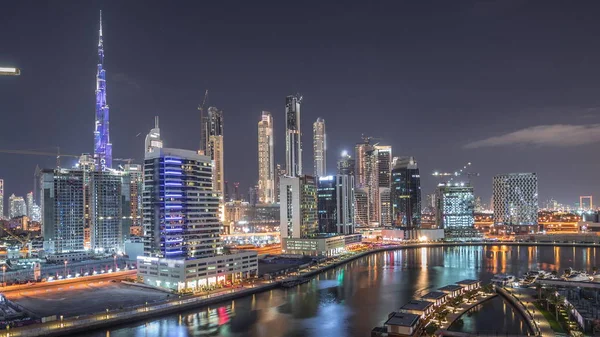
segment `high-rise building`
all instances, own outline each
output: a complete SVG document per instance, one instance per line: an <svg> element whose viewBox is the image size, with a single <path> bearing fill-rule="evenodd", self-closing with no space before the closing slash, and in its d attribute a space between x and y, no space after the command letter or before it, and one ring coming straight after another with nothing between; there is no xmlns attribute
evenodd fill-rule
<svg viewBox="0 0 600 337"><path fill-rule="evenodd" d="M128 190L123 196L123 179L126 179L126 186L129 186L128 178L123 172L112 170L104 171L92 171L91 173L89 190L91 197L89 201L90 215L91 222L90 229L90 240L91 248L96 252L111 252L116 253L122 251L123 246L123 230L122 225L124 220L129 223L130 219L123 219L123 215L124 198L129 201Z"/></svg>
<svg viewBox="0 0 600 337"><path fill-rule="evenodd" d="M239 191L239 182L234 182L234 200L240 200L242 199L240 194Z"/></svg>
<svg viewBox="0 0 600 337"><path fill-rule="evenodd" d="M294 177L284 176L280 177L280 234L282 239L287 238L305 238L313 234L318 233L317 196L317 188L315 180L313 176L303 175L305 176Z"/></svg>
<svg viewBox="0 0 600 337"><path fill-rule="evenodd" d="M42 212L42 235L44 238L44 249L49 252L62 253L60 252L79 251L84 250L85 204L85 184L84 171L80 170L54 169L42 170L40 187L41 191L40 197Z"/></svg>
<svg viewBox="0 0 600 337"><path fill-rule="evenodd" d="M325 176L327 172L326 167L326 152L327 148L326 143L326 133L325 120L319 117L313 124L313 145L314 167L314 175L317 177Z"/></svg>
<svg viewBox="0 0 600 337"><path fill-rule="evenodd" d="M231 201L231 197L229 188L229 184L227 180L225 180L224 185L224 196L225 202L227 202Z"/></svg>
<svg viewBox="0 0 600 337"><path fill-rule="evenodd" d="M391 177L392 155L392 147L385 145L374 145L377 155L378 184L379 188L378 194L379 202L378 206L379 212L378 222L382 225L388 226L392 224L391 188Z"/></svg>
<svg viewBox="0 0 600 337"><path fill-rule="evenodd" d="M148 284L180 291L185 289L197 290L229 281L233 282L257 273L257 256L255 252L245 252L227 255L222 255L221 226L219 219L219 195L213 191L213 180L212 160L208 157L189 150L162 148L146 153L144 167L143 213L144 235L144 256L138 257L138 275Z"/></svg>
<svg viewBox="0 0 600 337"><path fill-rule="evenodd" d="M202 116L201 136L201 140L200 149L204 154L212 158L210 155L212 152L211 146L210 136L223 136L223 111L222 111L215 107L209 107L207 114L208 115Z"/></svg>
<svg viewBox="0 0 600 337"><path fill-rule="evenodd" d="M437 204L436 209L436 222L438 226L445 229L472 228L474 225L474 199L473 188L467 184L463 183L448 183L439 185L437 191L436 200Z"/></svg>
<svg viewBox="0 0 600 337"><path fill-rule="evenodd" d="M213 188L213 192L219 193L220 207L220 219L224 220L224 183L225 179L224 172L224 142L223 111L215 107L209 107L207 115L203 116L201 138L201 145L200 152L212 159L213 180L212 178Z"/></svg>
<svg viewBox="0 0 600 337"><path fill-rule="evenodd" d="M18 197L13 194L9 197L9 218L12 219L22 216L27 215L27 212L26 203L23 197Z"/></svg>
<svg viewBox="0 0 600 337"><path fill-rule="evenodd" d="M354 169L355 177L355 182L357 187L365 188L368 185L367 180L368 175L367 172L367 164L373 159L367 154L371 154L374 149L373 145L369 144L369 138L365 138L364 143L360 143L355 146L355 171Z"/></svg>
<svg viewBox="0 0 600 337"><path fill-rule="evenodd" d="M32 218L33 206L34 205L33 198L33 192L29 192L26 196L27 212L26 211L27 216L31 219Z"/></svg>
<svg viewBox="0 0 600 337"><path fill-rule="evenodd" d="M294 177L302 175L302 154L300 109L302 100L302 96L297 96L291 95L286 97L286 172L288 176Z"/></svg>
<svg viewBox="0 0 600 337"><path fill-rule="evenodd" d="M326 233L353 234L355 225L354 220L354 177L347 175L338 175L334 176L318 177L318 218L319 232Z"/></svg>
<svg viewBox="0 0 600 337"><path fill-rule="evenodd" d="M380 208L380 190L379 179L380 175L379 172L378 155L377 150L372 147L370 150L365 153L365 167L366 183L365 188L368 194L368 206L369 214L368 212L369 225L379 225L381 217Z"/></svg>
<svg viewBox="0 0 600 337"><path fill-rule="evenodd" d="M143 173L142 166L137 164L126 164L124 167L124 193L128 193L129 197L129 214L122 214L129 217L130 223L129 231L128 232L125 227L122 234L125 239L131 235L141 236L142 230L142 201L143 179Z"/></svg>
<svg viewBox="0 0 600 337"><path fill-rule="evenodd" d="M511 226L515 232L530 232L537 229L538 221L538 181L536 173L514 173L495 176L493 180L493 199L494 225L500 225Z"/></svg>
<svg viewBox="0 0 600 337"><path fill-rule="evenodd" d="M340 175L350 175L354 176L355 174L355 160L349 155L347 151L343 151L340 158L337 163L337 174Z"/></svg>
<svg viewBox="0 0 600 337"><path fill-rule="evenodd" d="M355 214L354 216L356 224L362 226L369 226L369 209L368 190L365 188L355 188Z"/></svg>
<svg viewBox="0 0 600 337"><path fill-rule="evenodd" d="M98 60L96 80L96 96L95 119L94 144L94 158L98 169L102 171L112 167L112 146L109 135L109 106L107 105L106 88L106 71L103 66L104 56L102 22L102 13L100 10L99 42L98 45Z"/></svg>
<svg viewBox="0 0 600 337"><path fill-rule="evenodd" d="M34 203L31 217L31 221L40 223L41 221L41 210L40 206Z"/></svg>
<svg viewBox="0 0 600 337"><path fill-rule="evenodd" d="M398 226L415 227L420 227L421 223L421 198L420 175L416 160L412 157L395 158L391 175L392 176L391 189L391 198L393 221L394 225Z"/></svg>
<svg viewBox="0 0 600 337"><path fill-rule="evenodd" d="M272 203L276 202L275 193L275 178L274 155L273 121L273 118L270 112L264 111L263 110L261 120L258 124L258 171L259 175L258 184L258 198L260 203Z"/></svg>
<svg viewBox="0 0 600 337"><path fill-rule="evenodd" d="M281 177L286 175L286 171L282 168L281 164L276 164L274 181L275 187L275 196L276 200L273 202L280 202L280 179Z"/></svg>
<svg viewBox="0 0 600 337"><path fill-rule="evenodd" d="M4 180L2 179L0 179L0 220L3 220L4 218Z"/></svg>
<svg viewBox="0 0 600 337"><path fill-rule="evenodd" d="M145 255L171 258L180 257L199 257L212 256L221 252L220 227L218 216L219 199L212 189L212 174L211 161L208 156L199 155L192 151L165 148L161 148L145 154L144 173L143 209L144 243Z"/></svg>
<svg viewBox="0 0 600 337"><path fill-rule="evenodd" d="M159 124L159 117L155 115L155 124L154 128L150 130L150 132L146 135L145 140L145 153L147 153L153 151L153 149L159 149L163 147L163 142L161 138Z"/></svg>

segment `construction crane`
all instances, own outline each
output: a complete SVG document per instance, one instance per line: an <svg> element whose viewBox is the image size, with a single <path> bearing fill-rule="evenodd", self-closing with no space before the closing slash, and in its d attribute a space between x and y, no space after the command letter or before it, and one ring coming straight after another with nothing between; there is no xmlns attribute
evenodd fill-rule
<svg viewBox="0 0 600 337"><path fill-rule="evenodd" d="M470 168L471 164L471 162L469 162L457 171L452 172L442 172L436 171L432 173L432 176L438 177L442 179L444 178L442 177L451 177L448 181L448 182L452 181L455 177L464 176L466 176L468 181L470 182L470 178L474 176L479 176L479 173L474 172L470 172L468 169Z"/></svg>
<svg viewBox="0 0 600 337"><path fill-rule="evenodd" d="M62 154L60 153L60 149L61 148L57 147L57 151L56 153L48 152L37 151L27 150L4 150L0 149L0 153L15 154L35 155L44 156L56 156L56 159L57 167L60 167L60 158L62 157L66 157L79 158L80 156L81 155Z"/></svg>
<svg viewBox="0 0 600 337"><path fill-rule="evenodd" d="M201 121L200 136L201 140L200 141L200 149L204 149L204 144L202 144L203 138L203 133L207 131L205 130L203 130L203 121L204 115L203 117L206 102L208 97L208 89L206 89L203 99L202 104L198 106L198 110L200 111L200 123Z"/></svg>
<svg viewBox="0 0 600 337"><path fill-rule="evenodd" d="M60 149L61 148L57 147L57 153L39 151L27 150L10 150L0 149L0 153L15 154L35 155L42 156L56 156L57 162L57 167L60 167L60 158L63 157L75 158L79 159L82 155L64 154L60 153ZM127 157L127 159L117 158L112 160L122 162L129 164L135 160Z"/></svg>

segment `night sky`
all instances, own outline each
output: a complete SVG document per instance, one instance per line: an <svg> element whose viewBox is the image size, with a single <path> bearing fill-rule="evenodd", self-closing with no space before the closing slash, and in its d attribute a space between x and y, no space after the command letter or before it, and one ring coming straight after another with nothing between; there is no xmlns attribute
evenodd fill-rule
<svg viewBox="0 0 600 337"><path fill-rule="evenodd" d="M312 173L312 123L320 116L327 121L328 171L335 174L335 163L342 150L352 150L363 134L381 138L381 143L392 145L394 155L414 155L421 169L423 193L431 193L438 180L428 175L435 170L456 170L468 162L481 176L473 180L476 194L489 204L493 174L515 172L538 172L540 201L553 197L563 203L574 204L580 195L600 195L597 177L600 170L597 147L600 137L600 3L594 1L573 3L562 1L295 1L35 1L3 0L0 13L0 65L21 67L21 77L0 77L0 148L48 151L59 145L63 153L93 152L94 105L99 9L103 9L107 93L111 116L111 138L115 158L143 159L143 138L153 124L153 116L158 115L166 147L197 149L200 140L198 106L206 89L210 90L208 104L224 109L225 173L228 182L240 181L244 194L257 178L257 124L262 110L272 111L276 124L276 162L285 163L284 113L285 95L300 93L304 96L302 115L304 171ZM55 158L0 154L0 177L5 179L5 198L12 193L23 195L32 189L35 165L52 168ZM63 166L71 165L75 159L63 158Z"/></svg>

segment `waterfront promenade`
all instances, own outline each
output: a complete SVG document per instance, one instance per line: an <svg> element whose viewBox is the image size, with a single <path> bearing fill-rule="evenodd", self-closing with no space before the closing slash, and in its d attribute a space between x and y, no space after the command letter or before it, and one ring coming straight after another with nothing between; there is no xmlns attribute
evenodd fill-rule
<svg viewBox="0 0 600 337"><path fill-rule="evenodd" d="M310 277L358 258L374 253L383 251L425 247L482 246L510 245L527 246L542 246L546 244L530 243L499 243L417 243L393 245L382 245L372 249L350 253L330 260L308 270L303 270L297 275L275 281L260 281L253 285L249 285L242 288L220 290L216 293L180 297L176 295L171 296L169 301L129 307L119 310L110 310L106 312L100 312L86 316L66 317L62 320L12 329L0 332L0 337L9 336L53 336L64 335L108 327L112 328L117 325L164 316L170 314L240 298L279 287L282 282L298 277ZM561 244L565 246L578 246L582 244ZM593 247L598 245L584 245L588 247ZM556 244L547 244L553 246Z"/></svg>

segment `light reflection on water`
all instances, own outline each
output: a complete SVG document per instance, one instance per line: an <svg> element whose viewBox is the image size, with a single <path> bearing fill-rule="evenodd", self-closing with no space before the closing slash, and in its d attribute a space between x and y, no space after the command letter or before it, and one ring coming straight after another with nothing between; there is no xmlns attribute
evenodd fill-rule
<svg viewBox="0 0 600 337"><path fill-rule="evenodd" d="M110 330L110 337L140 336L147 337L172 336L233 336L269 337L322 336L368 336L372 328L383 323L389 312L398 308L416 295L468 278L478 278L488 282L495 273L511 273L519 276L531 269L556 270L560 272L569 267L589 270L595 265L600 265L597 248L545 247L515 247L498 245L490 247L466 247L422 248L373 254L322 274L310 282L292 289L278 289L184 313L171 315L145 323L139 323ZM475 326L490 326L490 322L506 312L505 322L517 330L522 323L519 316L511 316L512 311L499 301L501 305L485 304L465 322L463 328ZM95 333L86 333L85 336L106 337L106 330ZM500 326L498 332L504 332Z"/></svg>

